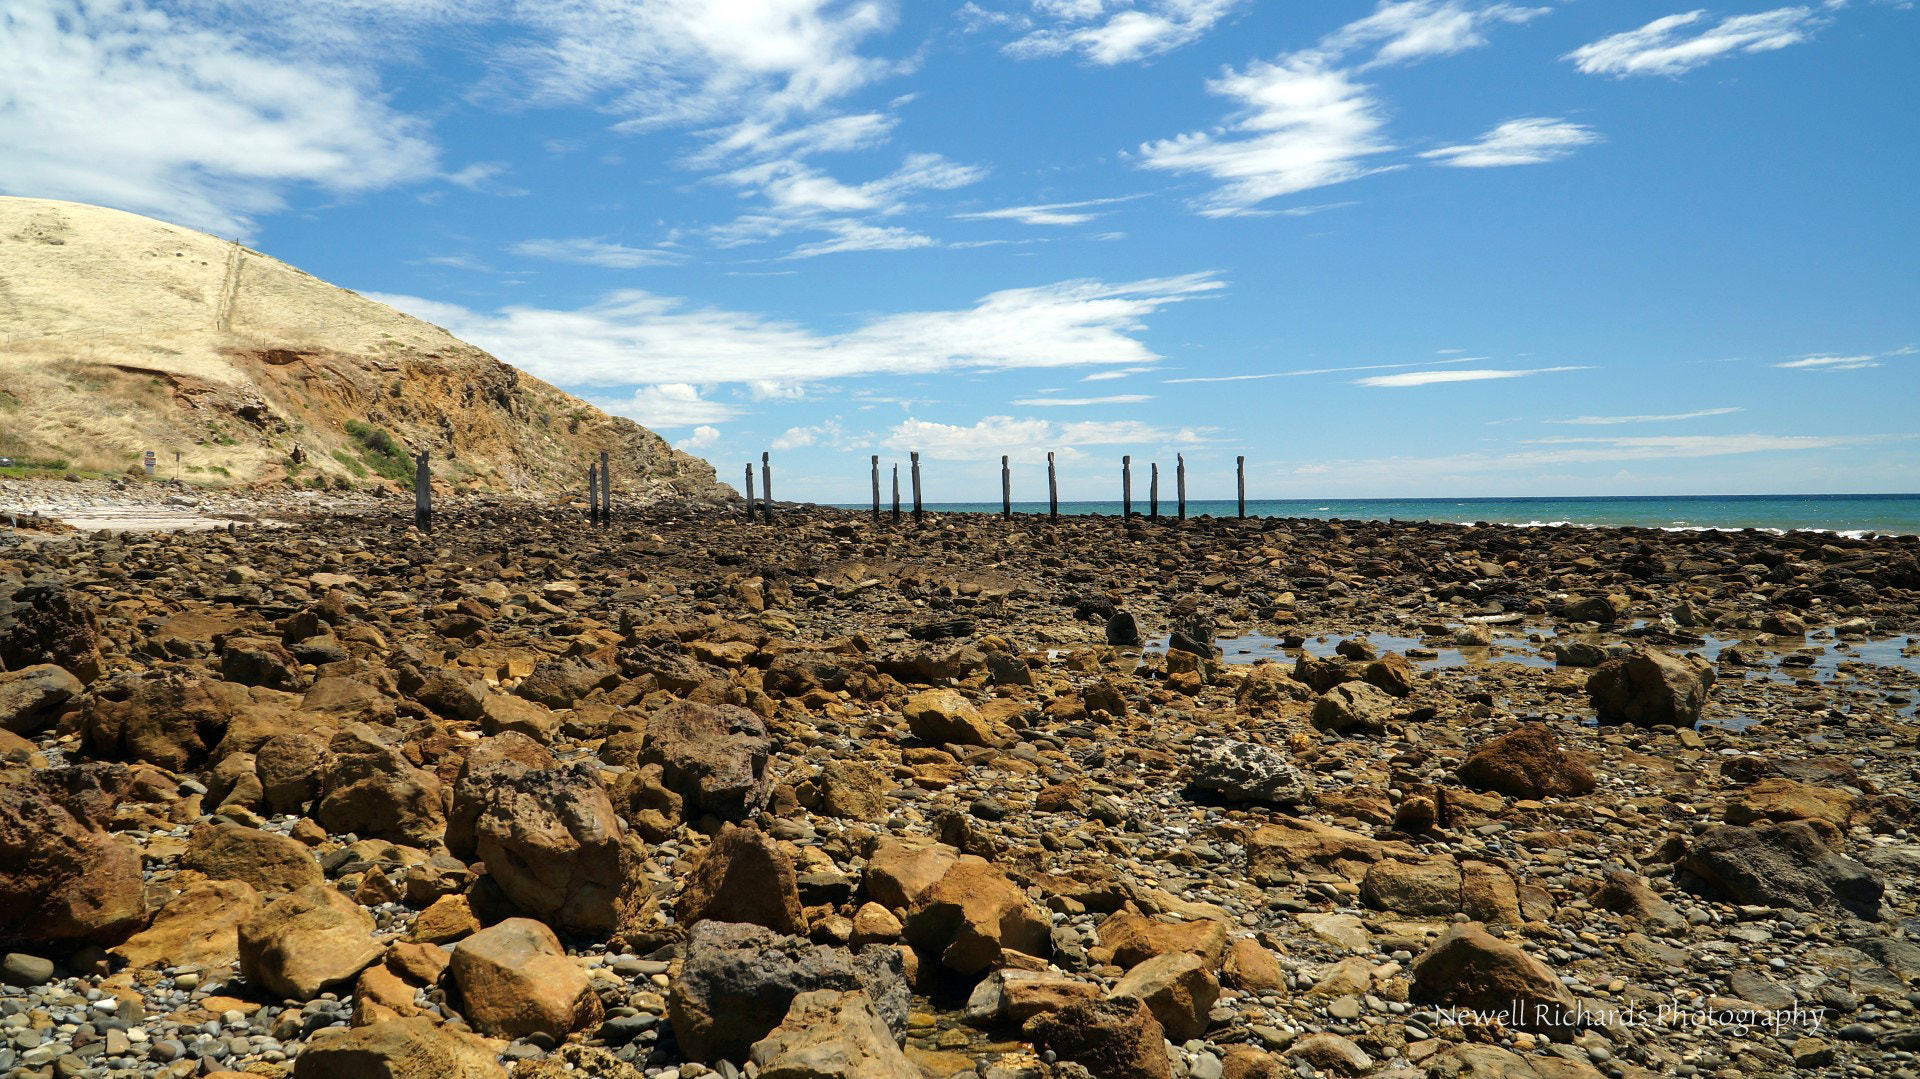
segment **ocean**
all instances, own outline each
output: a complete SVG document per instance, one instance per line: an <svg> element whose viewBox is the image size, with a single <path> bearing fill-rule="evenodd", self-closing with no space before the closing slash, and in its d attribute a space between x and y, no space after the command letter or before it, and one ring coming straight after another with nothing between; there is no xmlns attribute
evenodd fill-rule
<svg viewBox="0 0 1920 1079"><path fill-rule="evenodd" d="M1593 497L1354 499L1248 499L1247 515L1342 520L1390 520L1542 526L1625 526L1680 530L1807 530L1846 534L1920 534L1920 494L1621 496ZM1234 500L1188 500L1188 516L1232 517L1237 509ZM1061 501L1060 513L1119 515L1120 501ZM927 504L930 511L999 513L1001 505L997 502ZM1045 501L1012 503L1015 513L1046 514ZM1174 516L1174 500L1163 496L1159 507L1163 516ZM1147 513L1147 499L1135 498L1134 512ZM868 509L871 503L846 508Z"/></svg>

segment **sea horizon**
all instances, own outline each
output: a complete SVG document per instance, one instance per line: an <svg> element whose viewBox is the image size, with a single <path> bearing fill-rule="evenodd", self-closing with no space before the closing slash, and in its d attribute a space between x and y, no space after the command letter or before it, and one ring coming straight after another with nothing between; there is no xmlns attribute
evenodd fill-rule
<svg viewBox="0 0 1920 1079"><path fill-rule="evenodd" d="M1805 531L1855 536L1870 534L1920 535L1920 493L1654 495L1368 498L1247 498L1246 516L1338 520L1479 523L1529 527L1639 527L1674 531L1755 529L1778 532ZM1062 500L1057 505L1062 516L1121 515L1122 500ZM1188 499L1187 517L1234 517L1238 512L1237 499ZM929 512L1000 513L1001 501L923 503ZM1011 512L1028 515L1048 513L1047 501L1015 500ZM1177 501L1162 495L1159 516L1176 517ZM1136 516L1150 513L1150 501L1136 496L1131 505ZM872 503L837 503L838 509L871 510ZM883 511L891 512L891 500L883 500Z"/></svg>

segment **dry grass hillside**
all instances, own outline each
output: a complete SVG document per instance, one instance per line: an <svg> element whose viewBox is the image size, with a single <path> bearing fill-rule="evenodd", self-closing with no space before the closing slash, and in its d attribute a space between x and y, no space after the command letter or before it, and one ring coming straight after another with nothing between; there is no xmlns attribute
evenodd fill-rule
<svg viewBox="0 0 1920 1079"><path fill-rule="evenodd" d="M589 459L601 449L613 453L615 484L625 498L733 498L706 462L679 452L634 422L606 414L432 326L239 245L137 215L74 203L0 196L0 455L116 474L137 466L146 450L157 452L164 477L179 469L188 481L369 487L409 479L408 451L432 452L436 484L467 491L550 495L581 488Z"/></svg>

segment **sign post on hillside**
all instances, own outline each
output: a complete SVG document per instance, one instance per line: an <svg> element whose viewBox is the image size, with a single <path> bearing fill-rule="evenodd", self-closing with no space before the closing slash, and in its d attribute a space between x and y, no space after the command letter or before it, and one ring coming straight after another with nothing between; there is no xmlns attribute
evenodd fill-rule
<svg viewBox="0 0 1920 1079"><path fill-rule="evenodd" d="M430 486L429 453L423 450L417 456L415 482L415 527L422 531L431 531L431 493Z"/></svg>

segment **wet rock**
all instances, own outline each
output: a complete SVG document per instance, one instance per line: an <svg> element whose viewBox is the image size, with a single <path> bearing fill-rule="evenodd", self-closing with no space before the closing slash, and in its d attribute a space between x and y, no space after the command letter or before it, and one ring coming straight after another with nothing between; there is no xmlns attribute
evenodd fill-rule
<svg viewBox="0 0 1920 1079"><path fill-rule="evenodd" d="M601 1003L580 965L567 955L553 931L539 921L513 917L463 939L454 950L450 970L464 1002L463 1014L478 1032L517 1039L541 1033L559 1042L569 1034L596 1025L603 1016Z"/></svg>
<svg viewBox="0 0 1920 1079"><path fill-rule="evenodd" d="M900 709L914 736L929 743L984 746L995 744L993 729L969 700L953 690L934 689L920 692L907 699Z"/></svg>
<svg viewBox="0 0 1920 1079"><path fill-rule="evenodd" d="M1564 798L1591 793L1598 784L1590 769L1563 752L1547 728L1537 724L1530 724L1477 746L1460 768L1457 777L1468 787L1525 799Z"/></svg>
<svg viewBox="0 0 1920 1079"><path fill-rule="evenodd" d="M1200 1036L1207 1028L1209 1014L1219 995L1219 982L1200 957L1185 953L1169 953L1151 958L1131 968L1109 991L1109 997L1116 1000L1134 999L1144 1003L1172 1042L1181 1042Z"/></svg>
<svg viewBox="0 0 1920 1079"><path fill-rule="evenodd" d="M1868 867L1829 847L1814 824L1802 821L1760 827L1720 826L1707 829L1692 843L1679 864L1706 891L1729 902L1854 915L1866 919L1878 918L1884 887Z"/></svg>
<svg viewBox="0 0 1920 1079"><path fill-rule="evenodd" d="M1454 925L1414 962L1408 1000L1470 1010L1484 1017L1498 1014L1507 1026L1566 1041L1577 1032L1576 1000L1548 967L1511 944L1497 939L1475 924Z"/></svg>
<svg viewBox="0 0 1920 1079"><path fill-rule="evenodd" d="M1195 740L1187 758L1192 788L1235 802L1255 802L1286 806L1310 803L1313 795L1311 777L1294 765L1285 753L1259 744L1222 738L1204 737Z"/></svg>
<svg viewBox="0 0 1920 1079"><path fill-rule="evenodd" d="M1630 602L1624 595L1609 594L1574 598L1565 603L1560 609L1560 616L1572 622L1585 622L1608 626L1618 623L1630 608Z"/></svg>
<svg viewBox="0 0 1920 1079"><path fill-rule="evenodd" d="M1611 654L1607 649L1592 643L1577 641L1553 643L1552 648L1557 666L1577 668L1596 668L1609 659Z"/></svg>
<svg viewBox="0 0 1920 1079"><path fill-rule="evenodd" d="M494 1053L479 1042L439 1026L427 1018L393 1019L360 1027L331 1029L316 1033L297 1057L293 1072L294 1079L507 1079L507 1072L499 1066Z"/></svg>
<svg viewBox="0 0 1920 1079"><path fill-rule="evenodd" d="M678 902L678 922L690 926L705 920L760 925L782 934L803 934L806 930L792 860L757 827L727 824L698 858Z"/></svg>
<svg viewBox="0 0 1920 1079"><path fill-rule="evenodd" d="M474 825L475 853L487 864L488 875L520 910L565 931L594 934L615 930L620 899L633 883L641 857L623 836L618 817L594 770L583 762L567 766L500 776L477 795L479 808Z"/></svg>
<svg viewBox="0 0 1920 1079"><path fill-rule="evenodd" d="M1137 647L1143 643L1143 637L1136 617L1128 611L1121 610L1115 612L1107 621L1105 628L1106 644L1119 647Z"/></svg>
<svg viewBox="0 0 1920 1079"><path fill-rule="evenodd" d="M1377 734L1383 732L1393 713L1394 699L1377 687L1363 682L1351 681L1334 685L1315 701L1310 719L1317 729L1333 733Z"/></svg>
<svg viewBox="0 0 1920 1079"><path fill-rule="evenodd" d="M1651 726L1667 724L1683 728L1694 728L1700 719L1714 681L1713 665L1702 659L1676 657L1654 649L1636 648L1630 655L1609 659L1594 671L1587 684L1588 695L1601 724Z"/></svg>
<svg viewBox="0 0 1920 1079"><path fill-rule="evenodd" d="M1170 1068L1163 1029L1144 1003L1129 999L1077 1002L1055 1012L1042 1014L1030 1022L1026 1030L1036 1050L1056 1054L1059 1059L1079 1064L1097 1079L1170 1079Z"/></svg>
<svg viewBox="0 0 1920 1079"><path fill-rule="evenodd" d="M638 762L660 766L664 785L682 798L690 814L711 813L724 820L741 821L763 807L769 792L765 773L770 744L765 724L753 713L733 705L709 705L683 700L666 705L649 719Z"/></svg>
<svg viewBox="0 0 1920 1079"><path fill-rule="evenodd" d="M863 991L816 990L797 994L779 1025L750 1049L750 1059L763 1079L923 1079L922 1073L905 1055Z"/></svg>
<svg viewBox="0 0 1920 1079"><path fill-rule="evenodd" d="M248 981L280 997L304 1001L318 996L321 992L350 985L360 972L380 958L384 948L373 939L374 921L356 902L325 885L312 885L274 901L238 926L238 948L241 973Z"/></svg>
<svg viewBox="0 0 1920 1079"><path fill-rule="evenodd" d="M87 780L73 769L41 773L10 769L0 772L0 912L0 947L25 943L38 947L117 943L142 925L146 915L139 854L129 845L100 827L92 812L109 808L74 801L68 784L83 785Z"/></svg>
<svg viewBox="0 0 1920 1079"><path fill-rule="evenodd" d="M85 690L83 684L64 668L51 664L37 664L20 670L0 673L0 730L21 734L33 734L53 722L62 706Z"/></svg>

